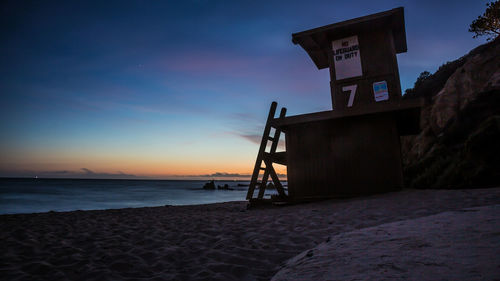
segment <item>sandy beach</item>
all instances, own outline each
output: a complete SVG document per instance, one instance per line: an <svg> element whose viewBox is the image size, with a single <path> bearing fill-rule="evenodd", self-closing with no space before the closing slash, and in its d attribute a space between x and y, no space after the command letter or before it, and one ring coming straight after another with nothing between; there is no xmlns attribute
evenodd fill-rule
<svg viewBox="0 0 500 281"><path fill-rule="evenodd" d="M4 280L267 280L296 280L411 279L494 280L500 278L500 225L499 220L500 188L466 190L408 190L359 198L327 201L289 206L248 209L245 201L205 205L88 211L38 213L0 216L0 274ZM443 275L418 275L428 270L440 272L439 267L446 268ZM462 267L461 261L466 262L466 272ZM463 254L468 251L474 251L471 255ZM390 251L385 257L383 251ZM377 262L386 266L378 267Z"/></svg>

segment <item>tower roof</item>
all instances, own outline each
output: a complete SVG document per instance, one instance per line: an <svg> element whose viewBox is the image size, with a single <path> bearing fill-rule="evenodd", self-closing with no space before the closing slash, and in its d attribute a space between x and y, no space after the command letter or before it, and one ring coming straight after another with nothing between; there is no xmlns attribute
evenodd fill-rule
<svg viewBox="0 0 500 281"><path fill-rule="evenodd" d="M332 24L292 34L292 42L301 46L309 55L319 70L329 67L327 51L331 46L331 41L362 33L383 29L388 29L392 31L394 40L394 46L397 54L407 51L404 17L404 10L402 6L394 9L353 19Z"/></svg>

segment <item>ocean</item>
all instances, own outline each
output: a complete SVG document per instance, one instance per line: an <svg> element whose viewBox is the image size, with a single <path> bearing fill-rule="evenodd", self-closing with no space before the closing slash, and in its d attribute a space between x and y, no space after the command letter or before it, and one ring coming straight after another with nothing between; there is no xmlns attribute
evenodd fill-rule
<svg viewBox="0 0 500 281"><path fill-rule="evenodd" d="M201 187L208 181L180 180L133 180L83 179L14 179L0 178L0 214L32 213L54 211L95 210L137 207L146 207L170 205L183 205L202 204L245 200L249 181L215 181L216 185L228 184L233 190L206 190Z"/></svg>

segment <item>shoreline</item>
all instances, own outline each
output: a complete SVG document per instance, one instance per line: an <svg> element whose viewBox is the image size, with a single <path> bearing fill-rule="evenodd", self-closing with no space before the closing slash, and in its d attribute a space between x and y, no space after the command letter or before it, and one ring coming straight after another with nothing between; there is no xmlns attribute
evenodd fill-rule
<svg viewBox="0 0 500 281"><path fill-rule="evenodd" d="M80 211L0 215L0 247L4 249L0 259L0 271L5 279L20 279L24 278L41 280L60 279L100 280L105 279L172 280L269 280L287 260L326 241L329 237L362 229L405 220L412 220L441 213L468 208L500 204L500 188L444 190L409 190L348 199L340 199L286 206L246 209L247 201L233 201L224 203Z"/></svg>
<svg viewBox="0 0 500 281"><path fill-rule="evenodd" d="M170 204L155 206L131 207L120 208L98 209L79 210L61 211L52 211L54 210L48 211L28 213L8 213L0 214L0 218L3 216L29 215L48 214L60 214L64 213L83 212L100 212L111 211L130 210L152 208L159 208L182 207L195 207L200 206L220 204L235 203L248 203L248 201L240 200L235 201L230 201L211 203L198 204L176 205L170 205Z"/></svg>

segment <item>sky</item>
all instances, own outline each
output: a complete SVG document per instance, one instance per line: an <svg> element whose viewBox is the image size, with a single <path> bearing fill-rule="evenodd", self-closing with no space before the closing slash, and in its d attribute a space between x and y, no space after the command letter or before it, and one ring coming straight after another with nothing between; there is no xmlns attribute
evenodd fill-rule
<svg viewBox="0 0 500 281"><path fill-rule="evenodd" d="M421 71L434 72L442 64L460 57L475 47L486 42L485 38L472 38L467 26L484 11L488 1L473 0L463 1L368 1L259 1L187 0L183 1L1 1L0 9L0 177L156 178L163 179L247 178L252 172L269 106L272 101L288 109L287 116L331 109L328 69L318 70L304 50L291 42L291 34L317 27L398 7L404 6L408 51L397 56L402 89L411 88ZM276 166L278 173L286 174L286 166Z"/></svg>

